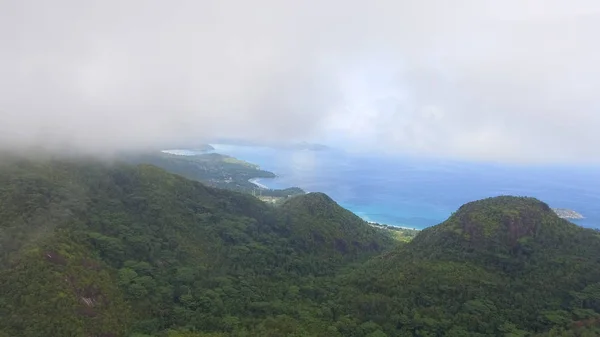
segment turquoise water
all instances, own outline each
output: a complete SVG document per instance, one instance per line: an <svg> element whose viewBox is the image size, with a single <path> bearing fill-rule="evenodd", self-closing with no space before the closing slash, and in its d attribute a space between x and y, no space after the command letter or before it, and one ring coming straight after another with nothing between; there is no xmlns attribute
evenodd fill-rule
<svg viewBox="0 0 600 337"><path fill-rule="evenodd" d="M339 151L303 151L279 150L270 148L223 145L214 145L216 152L233 156L257 164L279 176L274 179L260 179L260 183L272 188L281 188L297 186L309 191L325 192L342 205L367 220L393 225L414 228L424 228L441 222L464 203L482 198L500 195L532 196L548 203L551 207L568 208L582 213L587 219L574 221L582 226L600 228L600 172L597 168L567 167L523 167L500 165L467 163L409 158L393 158L378 156L352 155Z"/></svg>

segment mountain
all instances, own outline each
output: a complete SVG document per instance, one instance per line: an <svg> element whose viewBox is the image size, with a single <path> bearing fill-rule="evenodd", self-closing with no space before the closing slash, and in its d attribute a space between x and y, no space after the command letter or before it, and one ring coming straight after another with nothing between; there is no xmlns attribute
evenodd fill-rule
<svg viewBox="0 0 600 337"><path fill-rule="evenodd" d="M134 165L79 158L59 159L49 156L35 160L3 155L0 165L0 323L0 336L88 336L99 337L144 336L191 337L223 336L360 337L415 336L598 336L600 323L600 233L579 227L557 216L545 203L531 198L504 196L464 204L445 222L419 232L409 243L395 241L388 230L374 228L321 193L310 193L289 198L278 207L268 205L250 195L214 188L146 164Z"/></svg>
<svg viewBox="0 0 600 337"><path fill-rule="evenodd" d="M192 155L178 155L156 151L144 153L129 153L120 157L120 159L131 164L151 164L189 179L200 181L207 185L234 191L252 194L259 194L266 197L286 198L292 195L297 195L306 193L301 189L296 187L276 190L261 188L248 180L259 178L272 178L276 177L274 173L262 170L256 165L228 156L216 153Z"/></svg>
<svg viewBox="0 0 600 337"><path fill-rule="evenodd" d="M271 207L249 195L209 187L150 165L109 164L91 159L34 159L3 158L0 167L0 336L136 336L161 334L172 336L215 336L219 333L243 336L280 336L295 331L308 336L327 330L329 325L323 302L330 290L325 285L343 269L393 247L393 239L385 232L376 230L322 194L298 195L280 208Z"/></svg>
<svg viewBox="0 0 600 337"><path fill-rule="evenodd" d="M553 336L598 335L600 318L600 237L596 231L582 228L560 218L544 203L532 198L510 197L505 196L481 200L464 205L444 223L423 230L410 243L371 261L347 278L343 306L353 308L346 313L363 321L371 321L381 326L382 331L390 335L445 336L527 336L534 334Z"/></svg>
<svg viewBox="0 0 600 337"><path fill-rule="evenodd" d="M327 248L343 254L359 255L369 251L377 252L383 248L380 241L371 239L383 231L371 227L363 220L354 214L344 209L324 193L310 193L303 196L290 198L280 208L295 222L303 225L295 227L295 234L305 239L304 242L311 244L307 249L311 251Z"/></svg>

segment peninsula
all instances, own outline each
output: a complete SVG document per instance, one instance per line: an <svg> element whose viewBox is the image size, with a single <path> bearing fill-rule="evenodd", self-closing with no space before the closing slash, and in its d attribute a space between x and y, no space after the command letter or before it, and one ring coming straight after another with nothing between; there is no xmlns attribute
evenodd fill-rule
<svg viewBox="0 0 600 337"><path fill-rule="evenodd" d="M177 174L189 179L199 181L209 186L254 195L260 199L271 203L282 201L291 196L306 194L303 190L297 187L292 187L284 189L270 189L265 186L256 183L256 179L277 177L273 172L263 170L257 165L229 156L217 153L196 153L195 150L180 150L152 151L145 153L130 153L120 159L132 164L150 164L161 168L171 173Z"/></svg>

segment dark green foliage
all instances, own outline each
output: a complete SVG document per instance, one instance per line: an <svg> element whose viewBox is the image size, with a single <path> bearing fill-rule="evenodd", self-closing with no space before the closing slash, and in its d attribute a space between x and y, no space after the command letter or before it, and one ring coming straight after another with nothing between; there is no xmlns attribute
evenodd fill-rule
<svg viewBox="0 0 600 337"><path fill-rule="evenodd" d="M0 286L3 291L0 301L1 330L9 336L83 336L87 334L112 333L123 336L131 322L130 311L114 281L111 269L90 255L83 247L73 244L71 240L59 238L60 234L54 239L52 244L41 244L40 248L24 251L10 268L3 270L0 274Z"/></svg>
<svg viewBox="0 0 600 337"><path fill-rule="evenodd" d="M364 220L340 207L329 197L322 193L310 193L301 197L290 198L280 208L286 213L288 222L304 224L300 226L294 226L295 234L303 238L308 245L305 249L309 251L324 249L329 249L343 255L359 255L367 251L381 251L381 241L371 239L376 238L382 231L367 225Z"/></svg>
<svg viewBox="0 0 600 337"><path fill-rule="evenodd" d="M454 335L460 336L459 327L470 334L519 336L531 332L542 332L560 328L569 330L577 326L600 323L596 298L600 273L600 240L596 231L582 228L557 217L547 205L532 198L499 197L482 200L464 205L444 223L424 230L410 243L371 261L349 278L346 283L355 289L344 296L351 300L345 304L355 308L350 312L364 320L370 319L388 328L384 331L391 334L399 331L419 335L437 335L452 330ZM377 303L376 307L364 307L369 303ZM391 321L388 317L394 313L398 316Z"/></svg>
<svg viewBox="0 0 600 337"><path fill-rule="evenodd" d="M284 331L321 331L327 327L314 312L328 291L317 284L320 280L332 278L340 268L378 253L394 244L390 237L371 228L359 219L330 200L321 200L328 214L313 213L306 215L307 209L272 208L252 196L211 188L151 166L106 165L99 162L21 160L0 167L0 223L2 246L0 281L3 291L0 295L0 331L12 336L23 335L98 336L105 332L121 337L128 333L155 334L170 328L197 331L260 335L278 335ZM315 245L307 233L336 242L346 242L352 250L337 249L335 245ZM339 231L340 218L352 220L352 226ZM315 326L305 326L301 317L313 317ZM295 202L314 198L307 195L296 197Z"/></svg>
<svg viewBox="0 0 600 337"><path fill-rule="evenodd" d="M600 320L600 240L598 231L584 229L557 217L547 205L532 198L498 197L465 204L443 224L421 231L408 243L396 242L389 230L374 228L341 207L323 193L311 193L290 198L279 207L271 207L249 195L209 187L149 165L132 166L79 160L27 160L11 157L0 166L0 336L345 336L368 337L399 336L598 336Z"/></svg>

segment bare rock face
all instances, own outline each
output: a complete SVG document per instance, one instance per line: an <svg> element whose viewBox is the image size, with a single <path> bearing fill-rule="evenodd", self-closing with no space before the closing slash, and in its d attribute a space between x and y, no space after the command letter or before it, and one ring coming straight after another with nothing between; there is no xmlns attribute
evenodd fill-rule
<svg viewBox="0 0 600 337"><path fill-rule="evenodd" d="M581 214L573 210L562 208L553 208L555 209L551 209L561 218L566 219L584 219L585 217Z"/></svg>

